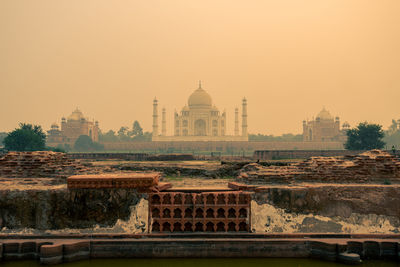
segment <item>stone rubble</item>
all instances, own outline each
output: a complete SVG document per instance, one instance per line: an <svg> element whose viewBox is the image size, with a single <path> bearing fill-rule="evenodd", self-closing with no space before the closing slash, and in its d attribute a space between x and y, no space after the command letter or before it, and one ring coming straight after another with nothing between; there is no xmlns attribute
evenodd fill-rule
<svg viewBox="0 0 400 267"><path fill-rule="evenodd" d="M60 178L65 178L73 174L86 173L91 167L85 166L78 161L70 158L64 153L48 151L34 151L32 152L8 152L7 154L0 158L0 177L15 178L41 177Z"/></svg>
<svg viewBox="0 0 400 267"><path fill-rule="evenodd" d="M273 166L265 167L255 163L248 164L242 168L237 178L238 181L252 184L275 183L312 182L366 182L392 180L400 180L400 161L395 157L389 153L378 150L373 150L353 156L348 156L343 158L335 157L312 157L305 161L287 166Z"/></svg>

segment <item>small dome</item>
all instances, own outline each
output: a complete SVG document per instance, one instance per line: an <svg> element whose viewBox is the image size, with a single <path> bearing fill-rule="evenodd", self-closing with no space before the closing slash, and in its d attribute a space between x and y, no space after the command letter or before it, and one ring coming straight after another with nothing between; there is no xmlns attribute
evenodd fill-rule
<svg viewBox="0 0 400 267"><path fill-rule="evenodd" d="M211 108L212 104L212 100L210 96L205 90L201 88L201 84L199 84L199 88L194 91L190 96L188 100L188 104L190 108Z"/></svg>
<svg viewBox="0 0 400 267"><path fill-rule="evenodd" d="M189 110L188 106L185 105L182 109L182 111L189 111Z"/></svg>
<svg viewBox="0 0 400 267"><path fill-rule="evenodd" d="M333 116L324 108L318 113L317 118L319 118L321 120L333 120Z"/></svg>
<svg viewBox="0 0 400 267"><path fill-rule="evenodd" d="M342 128L350 128L350 125L347 121L343 123Z"/></svg>
<svg viewBox="0 0 400 267"><path fill-rule="evenodd" d="M82 119L84 119L84 117L82 113L79 109L76 109L75 112L74 110L70 116L68 116L68 120L79 121Z"/></svg>
<svg viewBox="0 0 400 267"><path fill-rule="evenodd" d="M55 123L54 122L51 126L51 129L57 129L60 127Z"/></svg>

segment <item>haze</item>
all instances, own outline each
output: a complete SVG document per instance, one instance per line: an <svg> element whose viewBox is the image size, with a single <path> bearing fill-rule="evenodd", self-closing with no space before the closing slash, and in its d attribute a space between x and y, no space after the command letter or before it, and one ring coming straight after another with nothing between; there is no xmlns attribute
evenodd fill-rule
<svg viewBox="0 0 400 267"><path fill-rule="evenodd" d="M172 134L173 109L180 110L187 102L188 95L197 88L198 80L202 80L203 88L212 96L214 104L221 110L226 109L228 118L228 135L233 133L234 108L239 106L244 95L248 100L249 132L266 134L301 133L303 119L312 119L324 106L335 116L340 116L342 122L347 121L353 126L360 121L368 121L388 126L393 118L400 118L399 100L400 90L400 0L369 1L365 0L294 0L258 1L212 0L192 1L184 0L116 1L94 0L90 1L64 0L60 1L2 0L0 4L0 131L11 131L21 122L40 124L47 130L53 122L59 123L62 116L67 116L78 106L86 116L98 120L103 131L131 125L137 119L146 131L151 131L152 100L156 96L161 107L167 108L168 134Z"/></svg>

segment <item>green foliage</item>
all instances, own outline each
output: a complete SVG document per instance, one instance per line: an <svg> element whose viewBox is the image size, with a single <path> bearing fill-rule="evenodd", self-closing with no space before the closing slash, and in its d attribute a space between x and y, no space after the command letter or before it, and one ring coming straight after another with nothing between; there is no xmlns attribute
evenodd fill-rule
<svg viewBox="0 0 400 267"><path fill-rule="evenodd" d="M388 147L393 147L393 146L398 149L400 148L400 130L398 130L394 132L388 132L390 131L385 132L384 142L386 143Z"/></svg>
<svg viewBox="0 0 400 267"><path fill-rule="evenodd" d="M96 142L93 142L91 138L89 136L85 135L80 135L82 136L79 136L74 145L74 149L78 151L93 151L104 150L104 146Z"/></svg>
<svg viewBox="0 0 400 267"><path fill-rule="evenodd" d="M100 131L99 136L99 141L102 142L117 142L119 141L118 136L117 137L115 131L111 130L110 129L107 133L103 134Z"/></svg>
<svg viewBox="0 0 400 267"><path fill-rule="evenodd" d="M42 126L23 123L20 123L18 128L11 132L4 138L3 142L6 150L13 151L33 151L46 150L45 144L46 136L41 127Z"/></svg>
<svg viewBox="0 0 400 267"><path fill-rule="evenodd" d="M132 130L133 131L129 132L129 135L134 137L138 136L142 136L143 134L143 130L138 121L136 119L133 124Z"/></svg>
<svg viewBox="0 0 400 267"><path fill-rule="evenodd" d="M362 150L381 149L385 146L385 142L383 141L384 133L381 125L375 124L369 124L366 122L362 122L355 128L351 129L347 131L347 140L345 144L345 148L349 150Z"/></svg>
<svg viewBox="0 0 400 267"><path fill-rule="evenodd" d="M383 183L385 185L391 185L391 181L387 179L385 179Z"/></svg>
<svg viewBox="0 0 400 267"><path fill-rule="evenodd" d="M9 133L4 132L0 132L0 148L3 144L3 142L5 138L8 134Z"/></svg>
<svg viewBox="0 0 400 267"><path fill-rule="evenodd" d="M394 133L399 131L400 121L400 120L396 120L392 119L392 123L389 127L387 131L387 134L390 135Z"/></svg>
<svg viewBox="0 0 400 267"><path fill-rule="evenodd" d="M138 135L133 137L131 140L134 141L143 142L147 141L151 141L152 137L152 133L150 132L145 132L141 135Z"/></svg>
<svg viewBox="0 0 400 267"><path fill-rule="evenodd" d="M128 142L130 141L130 137L128 136L129 128L124 126L120 128L118 132L118 137L121 142Z"/></svg>
<svg viewBox="0 0 400 267"><path fill-rule="evenodd" d="M280 136L269 135L257 134L249 134L249 141L265 141L270 142L268 141L283 142L292 142L303 141L303 135L301 134L293 135L295 134L284 134Z"/></svg>
<svg viewBox="0 0 400 267"><path fill-rule="evenodd" d="M112 130L110 130L106 133L104 134L100 132L99 135L99 141L102 142L140 142L151 141L152 136L152 132L143 132L143 130L138 121L135 121L132 126L132 130L129 130L129 128L125 126L123 126L119 129L117 133Z"/></svg>

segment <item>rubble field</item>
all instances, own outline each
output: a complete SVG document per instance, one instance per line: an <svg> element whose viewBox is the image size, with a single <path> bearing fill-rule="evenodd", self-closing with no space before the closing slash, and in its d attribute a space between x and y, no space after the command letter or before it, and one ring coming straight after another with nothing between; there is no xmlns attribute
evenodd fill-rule
<svg viewBox="0 0 400 267"><path fill-rule="evenodd" d="M292 184L302 182L355 183L385 183L400 182L400 163L399 159L389 153L378 150L372 150L355 156L337 157L312 157L302 162L291 164L287 166L272 166L266 167L256 163L251 163L243 167L237 177L237 181L249 184L281 183Z"/></svg>

